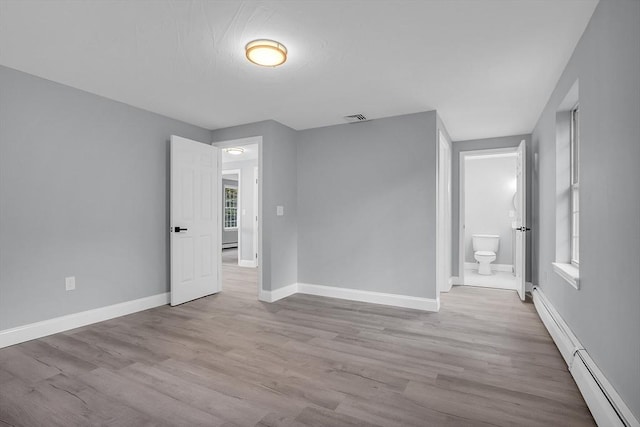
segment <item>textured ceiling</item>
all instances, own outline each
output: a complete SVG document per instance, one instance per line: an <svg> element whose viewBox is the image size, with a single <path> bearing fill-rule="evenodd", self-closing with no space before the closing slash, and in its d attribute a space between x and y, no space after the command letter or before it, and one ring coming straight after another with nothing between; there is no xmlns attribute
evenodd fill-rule
<svg viewBox="0 0 640 427"><path fill-rule="evenodd" d="M438 109L454 140L518 134L530 132L597 4L597 0L312 1L64 1L0 0L0 64L210 129L269 119L274 119L297 130L345 122L341 116L357 113L373 118ZM243 46L254 38L273 38L285 44L290 52L287 64L275 69L257 67L245 60Z"/></svg>

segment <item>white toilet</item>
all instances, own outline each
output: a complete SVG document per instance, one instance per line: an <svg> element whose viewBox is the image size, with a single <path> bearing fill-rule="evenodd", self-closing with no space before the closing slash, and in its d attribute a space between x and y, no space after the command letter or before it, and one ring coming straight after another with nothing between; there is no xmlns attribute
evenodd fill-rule
<svg viewBox="0 0 640 427"><path fill-rule="evenodd" d="M495 261L497 257L497 253L499 246L499 235L475 234L472 237L472 245L474 253L474 257L479 263L478 273L482 275L491 275L491 262Z"/></svg>

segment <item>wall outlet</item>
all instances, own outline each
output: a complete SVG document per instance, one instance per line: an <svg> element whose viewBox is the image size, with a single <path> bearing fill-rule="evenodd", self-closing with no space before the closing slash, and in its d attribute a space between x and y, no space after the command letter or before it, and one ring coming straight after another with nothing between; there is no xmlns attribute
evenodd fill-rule
<svg viewBox="0 0 640 427"><path fill-rule="evenodd" d="M76 286L75 281L75 277L73 276L71 277L66 277L65 280L65 287L66 291L75 290Z"/></svg>
<svg viewBox="0 0 640 427"><path fill-rule="evenodd" d="M284 206L277 206L276 212L277 216L283 216L284 214Z"/></svg>

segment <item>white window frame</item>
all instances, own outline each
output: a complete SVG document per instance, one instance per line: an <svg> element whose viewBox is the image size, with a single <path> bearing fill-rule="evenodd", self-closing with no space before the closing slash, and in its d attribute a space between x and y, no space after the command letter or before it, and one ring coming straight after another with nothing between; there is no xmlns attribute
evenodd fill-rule
<svg viewBox="0 0 640 427"><path fill-rule="evenodd" d="M239 217L238 213L239 199L239 190L237 186L226 184L222 187L224 188L223 193L223 226L224 230L232 231L238 229L238 223ZM227 209L231 209L233 207L228 207L226 202L227 200L227 189L234 189L236 192L236 204L235 209L236 215L235 226L229 228L226 224L227 213Z"/></svg>
<svg viewBox="0 0 640 427"><path fill-rule="evenodd" d="M570 263L577 268L579 267L579 212L579 186L580 164L579 160L580 150L580 115L579 104L577 104L570 110L570 190L571 194L570 237Z"/></svg>

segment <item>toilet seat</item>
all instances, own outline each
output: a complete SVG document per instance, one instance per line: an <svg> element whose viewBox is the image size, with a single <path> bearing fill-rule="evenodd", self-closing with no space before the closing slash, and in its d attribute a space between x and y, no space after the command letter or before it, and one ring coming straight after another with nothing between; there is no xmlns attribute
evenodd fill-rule
<svg viewBox="0 0 640 427"><path fill-rule="evenodd" d="M474 253L476 254L475 255L483 257L489 257L497 255L493 252L489 251L478 251Z"/></svg>

